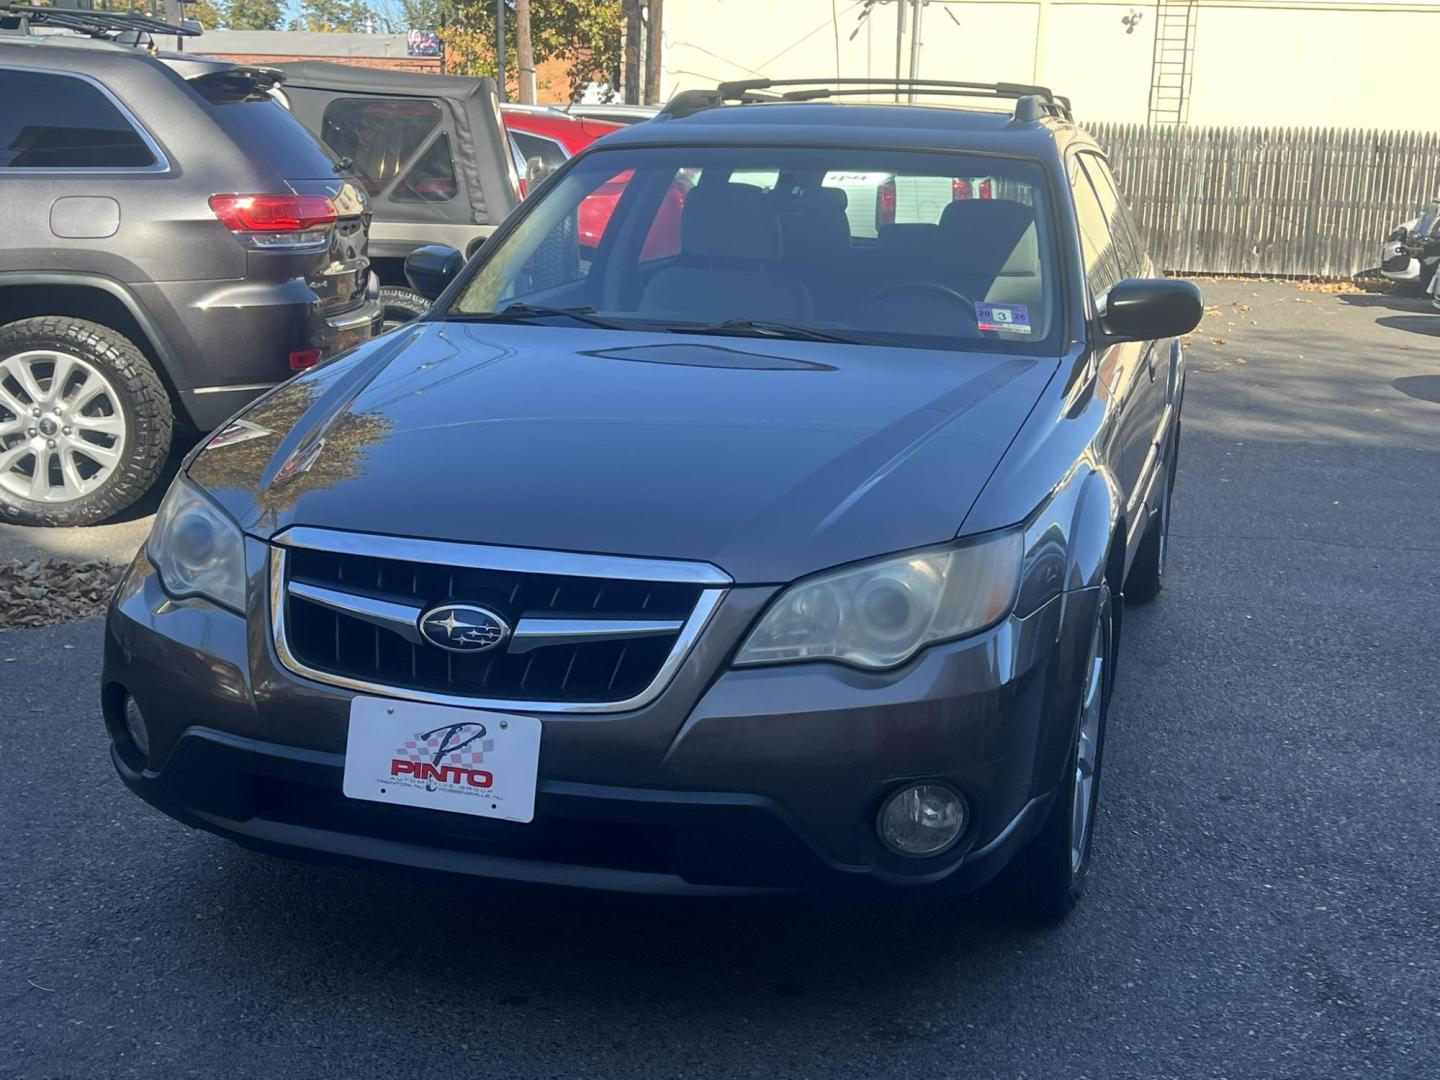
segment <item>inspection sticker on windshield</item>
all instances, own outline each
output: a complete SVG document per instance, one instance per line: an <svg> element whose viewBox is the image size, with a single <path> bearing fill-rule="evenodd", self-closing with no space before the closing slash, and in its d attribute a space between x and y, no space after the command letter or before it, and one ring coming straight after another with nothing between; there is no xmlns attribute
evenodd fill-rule
<svg viewBox="0 0 1440 1080"><path fill-rule="evenodd" d="M976 314L979 330L984 331L999 331L1021 334L1030 334L1032 330L1027 306L989 303L976 303Z"/></svg>
<svg viewBox="0 0 1440 1080"><path fill-rule="evenodd" d="M527 823L533 820L542 724L539 718L396 700L360 697L352 700L343 777L343 793L350 798L434 809Z"/></svg>

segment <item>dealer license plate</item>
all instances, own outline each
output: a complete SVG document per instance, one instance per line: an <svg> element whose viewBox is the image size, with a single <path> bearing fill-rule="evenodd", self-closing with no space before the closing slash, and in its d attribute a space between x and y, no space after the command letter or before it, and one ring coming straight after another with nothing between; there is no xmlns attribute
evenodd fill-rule
<svg viewBox="0 0 1440 1080"><path fill-rule="evenodd" d="M535 717L377 698L355 697L351 705L342 790L346 797L524 822L533 821L542 723Z"/></svg>

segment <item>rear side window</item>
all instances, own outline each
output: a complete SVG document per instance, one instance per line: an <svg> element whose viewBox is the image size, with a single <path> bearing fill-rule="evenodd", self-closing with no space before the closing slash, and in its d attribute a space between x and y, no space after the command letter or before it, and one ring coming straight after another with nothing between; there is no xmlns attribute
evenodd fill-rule
<svg viewBox="0 0 1440 1080"><path fill-rule="evenodd" d="M452 200L457 195L457 185L448 135L442 133L408 172L392 193L391 198L398 202L444 202Z"/></svg>
<svg viewBox="0 0 1440 1080"><path fill-rule="evenodd" d="M315 179L332 177L337 174L336 161L287 109L271 98L212 102L213 112L217 119L233 136L250 147L258 158L269 163L286 179Z"/></svg>
<svg viewBox="0 0 1440 1080"><path fill-rule="evenodd" d="M355 173L371 196L383 192L443 122L442 106L431 99L385 99L351 97L334 99L325 109L321 129L324 142L338 155L352 160ZM450 180L453 197L453 172Z"/></svg>
<svg viewBox="0 0 1440 1080"><path fill-rule="evenodd" d="M564 148L554 140L524 132L512 130L510 133L525 160L538 156L546 167L553 170L564 163L568 156Z"/></svg>
<svg viewBox="0 0 1440 1080"><path fill-rule="evenodd" d="M0 112L0 169L141 169L156 165L156 159L145 140L107 96L94 85L77 77L29 71L0 70L0 101L6 104Z"/></svg>

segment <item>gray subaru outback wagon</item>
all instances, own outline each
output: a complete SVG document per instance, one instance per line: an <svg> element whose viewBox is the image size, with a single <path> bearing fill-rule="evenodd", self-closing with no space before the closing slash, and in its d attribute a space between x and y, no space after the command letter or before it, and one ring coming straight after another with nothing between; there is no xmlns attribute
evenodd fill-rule
<svg viewBox="0 0 1440 1080"><path fill-rule="evenodd" d="M673 894L835 889L970 892L990 883L1011 909L1056 918L1074 905L1086 877L1124 602L1152 599L1162 587L1186 373L1178 340L1203 313L1194 285L1158 278L1098 146L1071 121L1068 104L1041 87L923 84L925 94L982 100L982 109L846 102L850 90L888 95L896 89L758 81L678 97L660 119L611 136L552 175L467 266L457 252L423 248L409 260L411 282L438 298L430 315L268 394L189 459L108 613L102 698L115 767L134 792L180 820L269 852L546 883Z"/></svg>
<svg viewBox="0 0 1440 1080"><path fill-rule="evenodd" d="M163 468L176 422L207 432L266 388L379 332L381 311L365 251L369 211L364 192L332 155L266 93L279 78L271 72L186 53L154 51L150 34L193 33L143 16L0 4L0 364L0 519L29 524L84 524L113 516L146 492Z"/></svg>

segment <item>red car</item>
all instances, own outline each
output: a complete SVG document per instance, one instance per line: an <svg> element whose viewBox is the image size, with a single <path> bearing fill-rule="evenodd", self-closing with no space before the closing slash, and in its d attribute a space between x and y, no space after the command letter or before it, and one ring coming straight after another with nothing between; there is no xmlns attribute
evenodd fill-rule
<svg viewBox="0 0 1440 1080"><path fill-rule="evenodd" d="M527 188L527 162L536 157L547 170L553 169L598 139L625 126L600 120L572 117L560 110L546 107L507 104L502 106L502 115L514 149L523 198ZM631 176L627 171L602 185L582 202L579 209L580 243L582 247L596 247ZM642 251L642 258L647 260L679 254L680 216L687 187L677 182L667 193Z"/></svg>

